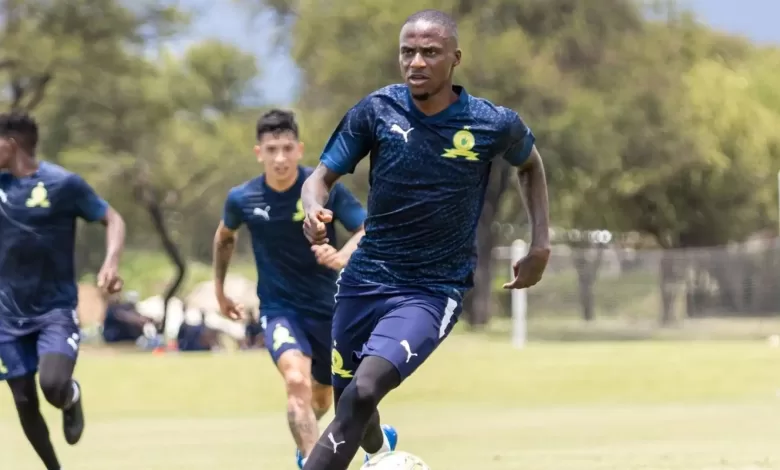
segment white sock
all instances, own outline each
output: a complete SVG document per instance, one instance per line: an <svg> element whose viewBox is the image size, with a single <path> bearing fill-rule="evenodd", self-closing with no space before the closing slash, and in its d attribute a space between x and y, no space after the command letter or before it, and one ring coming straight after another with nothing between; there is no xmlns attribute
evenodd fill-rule
<svg viewBox="0 0 780 470"><path fill-rule="evenodd" d="M308 457L304 458L302 460L302 466L306 466L305 465L308 459Z"/></svg>
<svg viewBox="0 0 780 470"><path fill-rule="evenodd" d="M67 408L70 408L73 404L77 403L80 398L80 389L76 381L72 381L73 395L73 396Z"/></svg>
<svg viewBox="0 0 780 470"><path fill-rule="evenodd" d="M383 443L381 447L377 452L373 453L368 453L369 457L370 458L371 458L379 454L380 454L391 451L391 449L389 441L384 431L382 431L383 441Z"/></svg>

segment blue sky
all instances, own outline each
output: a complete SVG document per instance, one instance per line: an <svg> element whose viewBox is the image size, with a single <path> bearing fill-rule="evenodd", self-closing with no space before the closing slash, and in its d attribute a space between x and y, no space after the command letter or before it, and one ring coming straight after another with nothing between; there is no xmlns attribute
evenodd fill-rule
<svg viewBox="0 0 780 470"><path fill-rule="evenodd" d="M274 50L270 41L275 27L267 15L252 19L246 12L229 0L179 0L183 8L195 8L199 13L195 21L193 32L170 45L176 48L184 48L190 42L208 37L221 39L233 43L257 56L259 65L264 72L264 76L257 85L269 103L288 104L294 99L297 78L294 63L282 52ZM780 29L775 26L780 14L780 3L772 0L682 0L681 4L693 10L702 21L718 29L746 36L757 42L780 44Z"/></svg>

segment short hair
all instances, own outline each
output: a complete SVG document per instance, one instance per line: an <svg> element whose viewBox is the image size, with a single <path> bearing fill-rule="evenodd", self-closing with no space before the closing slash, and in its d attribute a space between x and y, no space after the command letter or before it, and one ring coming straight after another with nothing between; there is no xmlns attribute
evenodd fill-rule
<svg viewBox="0 0 780 470"><path fill-rule="evenodd" d="M11 138L15 140L29 152L33 152L37 146L38 140L38 125L34 118L25 112L12 111L14 112L0 114L0 137Z"/></svg>
<svg viewBox="0 0 780 470"><path fill-rule="evenodd" d="M458 31L457 24L453 17L443 11L432 9L425 9L417 12L409 16L405 21L404 25L412 23L421 20L430 22L442 26L449 37L458 40Z"/></svg>
<svg viewBox="0 0 780 470"><path fill-rule="evenodd" d="M261 116L258 120L256 126L256 137L258 141L266 134L277 134L285 132L291 132L297 140L299 137L298 125L295 118L295 114L291 111L278 109L272 109Z"/></svg>

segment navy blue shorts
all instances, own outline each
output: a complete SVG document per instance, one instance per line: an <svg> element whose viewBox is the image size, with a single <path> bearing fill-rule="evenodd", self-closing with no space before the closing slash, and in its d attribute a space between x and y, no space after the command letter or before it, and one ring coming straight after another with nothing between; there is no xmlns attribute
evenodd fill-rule
<svg viewBox="0 0 780 470"><path fill-rule="evenodd" d="M59 310L45 315L41 318L33 318L25 321L30 323L25 326L23 331L2 331L0 337L0 381L17 378L36 373L38 369L39 357L48 354L60 354L68 356L75 361L79 354L80 336L78 322L75 312L71 310Z"/></svg>
<svg viewBox="0 0 780 470"><path fill-rule="evenodd" d="M433 352L450 333L461 312L460 295L451 297L420 290L389 291L375 286L352 286L340 284L334 309L333 330L332 370L334 387L343 388L347 386L363 357L376 356L386 359L396 367L403 381L411 375Z"/></svg>
<svg viewBox="0 0 780 470"><path fill-rule="evenodd" d="M330 356L331 334L331 320L306 318L296 313L280 314L275 313L261 316L261 324L264 330L265 344L272 357L274 363L278 363L280 357L288 350L297 350L312 360L311 376L321 385L331 385Z"/></svg>

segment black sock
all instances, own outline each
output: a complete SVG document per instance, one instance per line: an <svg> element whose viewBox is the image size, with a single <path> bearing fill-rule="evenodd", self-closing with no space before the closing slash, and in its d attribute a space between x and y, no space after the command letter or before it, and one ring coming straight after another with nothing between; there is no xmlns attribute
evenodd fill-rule
<svg viewBox="0 0 780 470"><path fill-rule="evenodd" d="M339 397L334 420L323 433L306 462L303 470L347 470L365 437L377 437L365 434L369 425L378 427L378 416L372 424L372 419L376 413L377 405L386 394L400 383L400 376L394 366L387 360L374 356L370 356L365 358L358 368L352 381Z"/></svg>
<svg viewBox="0 0 780 470"><path fill-rule="evenodd" d="M381 428L379 412L375 411L372 415L366 427L362 441L361 446L367 453L374 454L382 448L385 438L384 433Z"/></svg>
<svg viewBox="0 0 780 470"><path fill-rule="evenodd" d="M28 440L44 464L47 470L61 470L60 465L49 437L49 430L40 410L34 374L25 377L14 379L8 381L11 388L21 425Z"/></svg>

